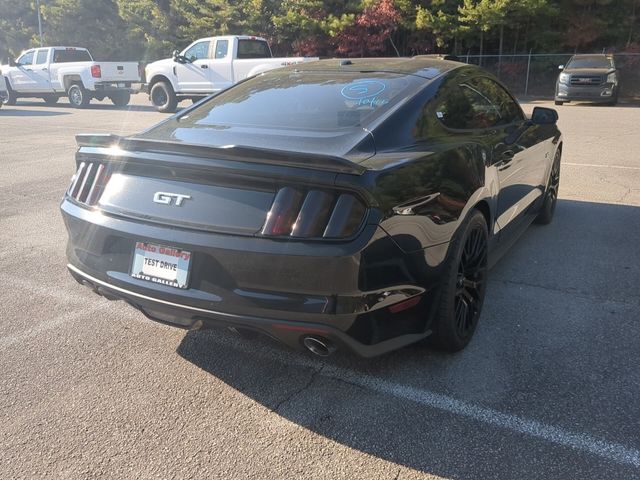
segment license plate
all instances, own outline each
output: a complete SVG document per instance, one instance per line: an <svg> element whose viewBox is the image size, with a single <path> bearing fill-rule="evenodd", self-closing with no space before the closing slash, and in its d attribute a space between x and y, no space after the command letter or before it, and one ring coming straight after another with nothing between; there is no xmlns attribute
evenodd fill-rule
<svg viewBox="0 0 640 480"><path fill-rule="evenodd" d="M126 84L125 86L125 83L119 82L121 83L117 83L117 87L120 88L125 88Z"/></svg>
<svg viewBox="0 0 640 480"><path fill-rule="evenodd" d="M135 278L183 289L187 288L191 257L191 253L180 249L143 242L136 242L131 271L130 275Z"/></svg>

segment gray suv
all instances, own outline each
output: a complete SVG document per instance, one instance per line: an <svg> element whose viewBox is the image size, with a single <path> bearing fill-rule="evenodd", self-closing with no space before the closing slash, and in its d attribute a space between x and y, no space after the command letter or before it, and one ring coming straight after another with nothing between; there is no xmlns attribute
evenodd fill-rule
<svg viewBox="0 0 640 480"><path fill-rule="evenodd" d="M561 71L556 84L555 104L559 105L574 100L605 103L615 105L618 99L619 85L619 75L612 56L603 54L592 54L588 55L574 55L567 64L559 67Z"/></svg>

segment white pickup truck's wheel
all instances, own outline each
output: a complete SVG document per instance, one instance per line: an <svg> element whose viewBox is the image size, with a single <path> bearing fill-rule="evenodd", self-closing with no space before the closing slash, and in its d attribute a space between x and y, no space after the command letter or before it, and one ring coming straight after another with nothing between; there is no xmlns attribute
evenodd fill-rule
<svg viewBox="0 0 640 480"><path fill-rule="evenodd" d="M109 96L109 97L113 104L119 107L123 107L127 105L130 101L131 96L129 92L118 92L116 93Z"/></svg>
<svg viewBox="0 0 640 480"><path fill-rule="evenodd" d="M176 110L178 101L175 93L172 87L168 82L161 81L154 84L150 92L150 98L152 103L160 113L174 113Z"/></svg>
<svg viewBox="0 0 640 480"><path fill-rule="evenodd" d="M11 106L16 105L17 101L17 97L15 93L11 88L7 79L5 78L0 78L0 81L4 81L6 86L6 91L5 98L3 102L5 104Z"/></svg>
<svg viewBox="0 0 640 480"><path fill-rule="evenodd" d="M84 108L88 106L91 98L89 93L82 85L78 84L72 84L68 91L68 98L71 105L75 108Z"/></svg>

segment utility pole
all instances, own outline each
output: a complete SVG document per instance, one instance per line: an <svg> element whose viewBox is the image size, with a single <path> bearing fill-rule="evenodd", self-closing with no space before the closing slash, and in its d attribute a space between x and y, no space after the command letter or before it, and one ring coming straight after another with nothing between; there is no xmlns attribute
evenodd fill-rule
<svg viewBox="0 0 640 480"><path fill-rule="evenodd" d="M43 47L42 25L41 21L40 4L40 0L36 0L37 9L38 23L39 35L40 47Z"/></svg>

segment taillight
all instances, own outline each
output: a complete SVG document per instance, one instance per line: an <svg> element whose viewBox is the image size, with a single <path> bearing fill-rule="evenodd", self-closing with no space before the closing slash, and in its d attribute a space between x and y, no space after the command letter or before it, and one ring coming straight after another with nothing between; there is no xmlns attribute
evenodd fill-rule
<svg viewBox="0 0 640 480"><path fill-rule="evenodd" d="M101 69L100 65L92 65L91 68L91 74L93 78L101 78Z"/></svg>
<svg viewBox="0 0 640 480"><path fill-rule="evenodd" d="M81 162L75 175L72 177L71 184L67 192L70 197L79 202L91 206L96 205L110 176L108 169L104 164L95 162Z"/></svg>
<svg viewBox="0 0 640 480"><path fill-rule="evenodd" d="M311 190L304 192L291 187L285 187L278 190L261 232L264 236L284 236L296 238L348 238L356 233L362 223L366 209L364 205L353 194L329 192L321 190Z"/></svg>

